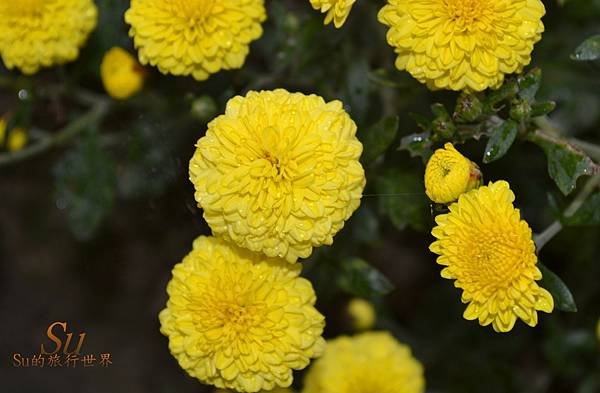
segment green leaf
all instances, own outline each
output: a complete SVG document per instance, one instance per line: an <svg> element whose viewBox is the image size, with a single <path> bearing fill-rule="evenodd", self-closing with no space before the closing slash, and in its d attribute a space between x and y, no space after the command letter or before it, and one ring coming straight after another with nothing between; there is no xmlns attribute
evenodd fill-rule
<svg viewBox="0 0 600 393"><path fill-rule="evenodd" d="M575 52L571 55L571 59L578 61L587 61L596 60L600 59L600 35L594 35L586 40L576 48Z"/></svg>
<svg viewBox="0 0 600 393"><path fill-rule="evenodd" d="M383 214L387 216L396 227L401 230L409 226L417 230L424 231L427 227L429 222L430 212L429 204L425 195L422 175L398 168L391 168L375 179L375 188L378 194L379 211Z"/></svg>
<svg viewBox="0 0 600 393"><path fill-rule="evenodd" d="M424 132L422 133L417 133L408 135L402 138L398 150L408 151L411 157L421 157L425 163L433 153L431 148L432 144L429 132Z"/></svg>
<svg viewBox="0 0 600 393"><path fill-rule="evenodd" d="M91 132L85 136L83 140L70 151L66 155L54 168L56 201L58 207L67 211L69 226L75 237L80 240L88 240L93 236L111 209L115 200L116 178L115 165L111 157L104 152L99 145L97 135Z"/></svg>
<svg viewBox="0 0 600 393"><path fill-rule="evenodd" d="M563 219L564 224L568 225L577 226L600 225L600 191L588 197L581 207L577 210L575 214L571 216Z"/></svg>
<svg viewBox="0 0 600 393"><path fill-rule="evenodd" d="M372 162L385 152L396 137L399 125L399 120L397 116L392 117L387 117L367 129L363 132L360 132L358 136L359 140L363 143L363 153L360 160L365 164L368 164Z"/></svg>
<svg viewBox="0 0 600 393"><path fill-rule="evenodd" d="M518 77L517 81L519 89L519 93L518 94L521 99L531 102L533 101L538 91L541 84L542 73L539 68L535 68L530 71L522 76Z"/></svg>
<svg viewBox="0 0 600 393"><path fill-rule="evenodd" d="M490 163L504 156L512 145L516 137L518 129L518 126L516 122L512 120L508 120L494 125L490 129L488 142L486 146L483 158L483 163Z"/></svg>
<svg viewBox="0 0 600 393"><path fill-rule="evenodd" d="M577 312L577 307L575 301L571 292L565 283L554 273L541 263L538 263L538 267L542 273L543 278L540 282L541 286L551 293L555 304L555 308L561 311L572 312Z"/></svg>
<svg viewBox="0 0 600 393"><path fill-rule="evenodd" d="M546 115L552 112L556 107L556 103L552 101L546 101L542 102L534 103L531 107L531 111L530 116L533 117L537 117Z"/></svg>
<svg viewBox="0 0 600 393"><path fill-rule="evenodd" d="M544 133L538 130L528 135L528 139L535 143L543 149L547 157L549 174L564 195L568 195L575 187L578 178L583 175L590 175L597 172L599 168L590 158L567 143Z"/></svg>
<svg viewBox="0 0 600 393"><path fill-rule="evenodd" d="M344 291L353 295L366 298L374 296L382 296L387 294L394 289L393 284L379 271L360 258L353 257L343 260L340 265L341 271L337 281L338 286Z"/></svg>

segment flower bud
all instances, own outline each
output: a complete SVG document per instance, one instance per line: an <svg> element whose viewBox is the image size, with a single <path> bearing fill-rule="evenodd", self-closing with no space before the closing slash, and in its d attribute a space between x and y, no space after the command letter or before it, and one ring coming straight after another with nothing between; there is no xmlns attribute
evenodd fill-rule
<svg viewBox="0 0 600 393"><path fill-rule="evenodd" d="M106 91L113 99L123 100L132 96L141 90L143 86L145 72L134 57L127 51L119 47L112 47L104 56L100 68L101 78Z"/></svg>
<svg viewBox="0 0 600 393"><path fill-rule="evenodd" d="M425 187L427 196L434 202L444 204L457 200L460 195L481 185L482 175L477 165L465 157L453 147L452 143L446 143L443 148L437 149L427 163L425 173Z"/></svg>
<svg viewBox="0 0 600 393"><path fill-rule="evenodd" d="M371 303L366 300L359 298L353 298L348 305L347 311L352 321L352 325L355 330L367 330L373 327L376 317L375 311Z"/></svg>

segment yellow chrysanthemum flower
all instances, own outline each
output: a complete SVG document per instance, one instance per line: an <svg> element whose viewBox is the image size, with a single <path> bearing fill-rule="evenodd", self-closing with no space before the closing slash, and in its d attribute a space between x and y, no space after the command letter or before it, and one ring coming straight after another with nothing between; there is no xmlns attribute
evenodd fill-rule
<svg viewBox="0 0 600 393"><path fill-rule="evenodd" d="M364 299L358 298L354 298L349 302L347 311L352 320L353 327L357 330L367 330L373 327L375 322L376 318L375 310L372 304L368 301Z"/></svg>
<svg viewBox="0 0 600 393"><path fill-rule="evenodd" d="M336 28L340 28L344 24L350 13L353 5L357 0L309 0L314 9L326 14L324 22L325 25L329 24L333 21Z"/></svg>
<svg viewBox="0 0 600 393"><path fill-rule="evenodd" d="M206 80L210 75L219 71L241 68L249 51L249 44L260 37L263 31L261 23L267 18L263 0L132 0L130 8L125 14L125 21L131 25L130 34L138 51L140 62L145 65L150 64L157 67L163 74L184 75L192 75L197 81Z"/></svg>
<svg viewBox="0 0 600 393"><path fill-rule="evenodd" d="M291 265L281 259L271 259L235 246L220 239L202 236L195 240L192 251L173 270L173 277L167 288L169 298L166 308L160 314L161 332L169 338L169 348L180 364L189 374L203 382L222 388L232 389L243 392L256 392L263 389L270 390L277 386L288 387L293 381L292 370L305 368L311 359L322 354L325 343L321 336L324 325L324 318L314 307L316 297L310 282L300 276L301 264Z"/></svg>
<svg viewBox="0 0 600 393"><path fill-rule="evenodd" d="M294 393L294 389L288 388L277 387L271 390L263 390L258 392L261 393L268 393L266 392L273 393ZM221 389L217 389L213 392L216 393L235 393L235 391L233 390Z"/></svg>
<svg viewBox="0 0 600 393"><path fill-rule="evenodd" d="M520 219L520 212L512 204L515 198L506 181L498 181L469 192L460 196L458 202L449 206L450 212L436 217L437 226L432 230L432 235L438 239L430 245L430 250L439 255L437 263L446 266L441 273L442 277L456 280L454 286L462 289L462 303L469 303L463 315L466 320L478 320L482 326L492 325L495 332L508 332L513 328L517 317L530 326L535 326L538 321L537 311L552 312L554 305L552 295L535 281L543 277L537 266L537 258L531 230L527 223Z"/></svg>
<svg viewBox="0 0 600 393"><path fill-rule="evenodd" d="M119 47L112 47L104 56L100 68L100 72L104 88L111 97L122 100L131 97L142 89L144 81L144 71L134 57L125 50Z"/></svg>
<svg viewBox="0 0 600 393"><path fill-rule="evenodd" d="M446 143L443 148L437 149L430 158L426 166L424 181L427 196L434 202L443 204L455 201L460 195L477 187L481 184L481 173L478 166L458 152L451 143Z"/></svg>
<svg viewBox="0 0 600 393"><path fill-rule="evenodd" d="M18 68L23 74L34 74L42 67L62 64L75 60L79 54L79 48L83 45L91 31L95 28L97 20L97 9L92 0L1 0L0 5L0 53L5 64L8 69Z"/></svg>
<svg viewBox="0 0 600 393"><path fill-rule="evenodd" d="M310 256L313 247L332 243L334 236L359 205L365 183L364 171L358 160L363 147L355 136L356 126L339 101L325 102L320 96L289 92L280 89L273 91L251 92L245 97L237 96L229 101L225 113L209 123L207 134L198 141L196 151L190 162L190 177L195 187L195 198L204 210L204 217L215 235L222 236L242 247L274 257L279 256L291 262Z"/></svg>
<svg viewBox="0 0 600 393"><path fill-rule="evenodd" d="M425 385L422 366L412 355L409 347L400 343L387 332L369 332L351 337L345 336L329 341L324 355L313 364L306 375L303 393L360 393L367 392L390 393L424 393Z"/></svg>
<svg viewBox="0 0 600 393"><path fill-rule="evenodd" d="M406 70L431 89L444 89L474 91L481 91L487 88L497 88L502 84L505 74L519 72L530 63L534 44L540 40L544 28L541 18L546 12L541 0L388 0L389 4L383 7L378 16L380 22L390 27L387 37L388 43L395 48L397 54L396 67L401 70Z"/></svg>

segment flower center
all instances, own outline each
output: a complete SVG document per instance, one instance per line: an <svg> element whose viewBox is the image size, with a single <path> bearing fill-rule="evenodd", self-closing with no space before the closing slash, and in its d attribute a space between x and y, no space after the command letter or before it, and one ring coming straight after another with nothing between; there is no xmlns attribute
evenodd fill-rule
<svg viewBox="0 0 600 393"><path fill-rule="evenodd" d="M215 3L215 0L176 0L176 9L178 16L189 21L190 25L198 23L203 21L211 12Z"/></svg>
<svg viewBox="0 0 600 393"><path fill-rule="evenodd" d="M266 127L259 136L260 139L259 143L261 151L258 157L267 161L270 166L269 170L265 172L265 177L270 177L277 180L288 180L293 178L296 172L297 166L294 160L290 158L292 148L290 139L281 137L277 129L273 127Z"/></svg>
<svg viewBox="0 0 600 393"><path fill-rule="evenodd" d="M475 22L479 21L489 10L489 2L486 0L443 0L444 5L449 19L456 23L461 27L467 27Z"/></svg>

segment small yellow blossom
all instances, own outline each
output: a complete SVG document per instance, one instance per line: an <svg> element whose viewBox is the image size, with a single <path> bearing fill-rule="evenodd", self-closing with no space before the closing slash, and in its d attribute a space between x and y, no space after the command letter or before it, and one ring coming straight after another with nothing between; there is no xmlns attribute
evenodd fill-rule
<svg viewBox="0 0 600 393"><path fill-rule="evenodd" d="M255 392L290 386L293 380L292 371L305 368L311 359L322 354L325 343L321 336L324 326L324 318L314 307L316 297L310 282L300 276L301 264L290 265L285 260L268 258L215 238L201 236L193 243L193 249L173 270L173 277L167 287L169 298L167 306L160 314L161 332L169 338L169 349L179 363L191 376L220 388L232 389L242 392Z"/></svg>
<svg viewBox="0 0 600 393"><path fill-rule="evenodd" d="M376 317L375 311L373 305L365 299L357 298L353 298L348 305L348 313L352 319L353 327L357 330L367 330L373 327Z"/></svg>
<svg viewBox="0 0 600 393"><path fill-rule="evenodd" d="M105 89L110 96L116 99L127 99L142 89L144 80L144 71L134 57L125 50L119 47L112 47L104 56L100 68L100 72L103 84Z"/></svg>
<svg viewBox="0 0 600 393"><path fill-rule="evenodd" d="M261 252L271 257L282 257L292 263L311 254L313 247L332 244L334 236L359 206L365 182L364 172L359 160L363 147L356 137L356 126L339 101L325 102L321 97L288 92L282 89L273 91L249 92L245 97L237 96L229 101L225 113L209 123L206 135L198 141L196 150L190 162L190 178L195 187L195 196L213 233L252 251Z"/></svg>
<svg viewBox="0 0 600 393"><path fill-rule="evenodd" d="M429 198L434 202L443 204L452 202L458 199L460 195L477 187L481 184L481 173L478 166L458 152L451 143L445 143L444 148L437 149L427 163L424 178L426 193Z"/></svg>
<svg viewBox="0 0 600 393"><path fill-rule="evenodd" d="M18 151L22 149L27 143L28 139L28 135L26 130L20 127L14 127L10 132L8 136L7 143L7 149L12 152Z"/></svg>
<svg viewBox="0 0 600 393"><path fill-rule="evenodd" d="M5 64L8 69L18 68L23 74L34 74L42 67L58 65L75 60L79 54L79 48L83 45L91 31L95 28L97 20L97 9L92 0L0 0L0 54Z"/></svg>
<svg viewBox="0 0 600 393"><path fill-rule="evenodd" d="M356 0L310 0L312 7L316 10L318 10L322 13L326 13L324 24L329 24L333 21L336 28L340 28L345 22L351 11L352 7Z"/></svg>
<svg viewBox="0 0 600 393"><path fill-rule="evenodd" d="M260 37L263 32L261 23L267 18L263 0L132 0L130 8L125 12L125 20L131 27L129 34L133 39L141 63L156 66L163 74L190 75L199 81L206 80L210 75L222 70L241 69L249 52L249 44Z"/></svg>
<svg viewBox="0 0 600 393"><path fill-rule="evenodd" d="M437 226L431 232L437 240L431 244L430 250L438 255L437 263L446 267L441 272L442 277L456 280L454 286L463 290L461 301L468 304L463 316L468 320L478 320L481 326L492 325L495 332L508 332L514 327L517 317L530 326L535 326L538 321L537 311L552 312L554 305L552 295L535 281L542 279L542 274L536 265L537 259L531 229L525 221L521 220L519 210L514 208L513 203L515 197L506 181L498 181L459 196L458 202L449 206L450 212L436 217Z"/></svg>
<svg viewBox="0 0 600 393"><path fill-rule="evenodd" d="M422 364L412 356L410 348L400 343L387 332L369 332L351 337L343 336L328 342L325 354L313 364L306 375L303 393L362 393L366 392L389 393L423 393L425 389Z"/></svg>
<svg viewBox="0 0 600 393"><path fill-rule="evenodd" d="M498 88L503 82L505 74L517 73L530 63L534 44L540 40L544 27L541 19L545 12L544 4L539 0L387 0L388 4L381 9L378 16L380 22L390 27L387 36L388 43L395 48L397 54L396 67L401 70L407 70L412 76L432 89L442 89L480 91L490 88Z"/></svg>

